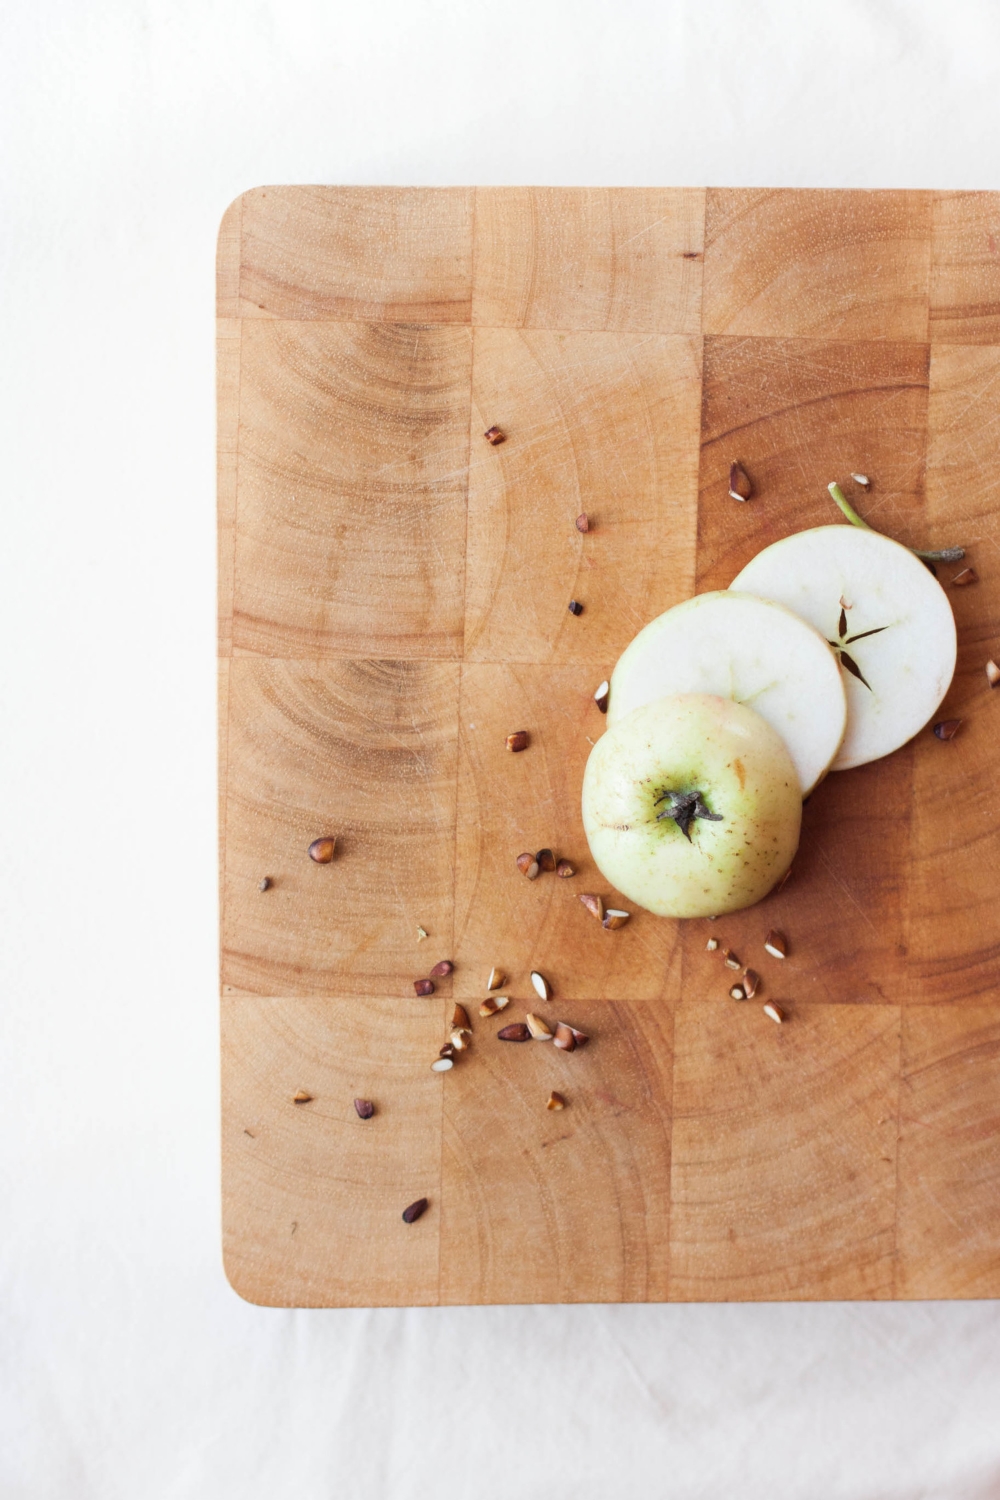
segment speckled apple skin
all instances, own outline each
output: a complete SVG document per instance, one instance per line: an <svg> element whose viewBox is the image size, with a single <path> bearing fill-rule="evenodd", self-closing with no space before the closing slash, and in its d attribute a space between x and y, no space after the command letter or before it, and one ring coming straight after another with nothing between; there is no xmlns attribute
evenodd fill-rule
<svg viewBox="0 0 1000 1500"><path fill-rule="evenodd" d="M664 698L638 708L607 731L592 749L584 775L582 805L584 828L600 873L626 898L657 915L680 918L720 915L745 908L762 899L788 870L797 848L801 822L802 792L791 756L779 734L754 710L713 695L687 694ZM711 812L723 814L721 823L700 819L692 823L690 843L671 818L658 819L657 796L666 791L700 791Z"/></svg>

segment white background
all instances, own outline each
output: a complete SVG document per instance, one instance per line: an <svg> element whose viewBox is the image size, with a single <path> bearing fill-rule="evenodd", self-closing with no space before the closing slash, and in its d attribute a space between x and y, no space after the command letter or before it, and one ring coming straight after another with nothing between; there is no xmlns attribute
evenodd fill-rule
<svg viewBox="0 0 1000 1500"><path fill-rule="evenodd" d="M492 0L358 0L354 5L301 0L6 0L0 25L2 137L2 700L2 1232L0 1236L0 1492L5 1500L459 1500L730 1500L996 1500L1000 1495L1000 1304L561 1308L287 1313L245 1306L224 1282L219 1255L214 757L214 501L213 254L220 213L237 192L264 182L734 184L1000 187L1000 8L991 0Z"/></svg>

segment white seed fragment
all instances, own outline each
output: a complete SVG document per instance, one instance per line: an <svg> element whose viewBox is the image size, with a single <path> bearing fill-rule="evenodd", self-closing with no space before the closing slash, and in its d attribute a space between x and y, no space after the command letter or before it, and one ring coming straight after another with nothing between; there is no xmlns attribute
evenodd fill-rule
<svg viewBox="0 0 1000 1500"><path fill-rule="evenodd" d="M499 989L504 982L505 976L503 972L496 967L492 967L486 987L488 991L493 991Z"/></svg>
<svg viewBox="0 0 1000 1500"><path fill-rule="evenodd" d="M776 1005L769 1002L762 1007L764 1014L777 1023L782 1023L785 1019L785 1013Z"/></svg>
<svg viewBox="0 0 1000 1500"><path fill-rule="evenodd" d="M770 930L764 940L765 951L774 958L785 959L787 952L787 944L784 935L775 930Z"/></svg>
<svg viewBox="0 0 1000 1500"><path fill-rule="evenodd" d="M743 967L738 957L729 949L726 948L722 950L726 966L733 970L738 970Z"/></svg>
<svg viewBox="0 0 1000 1500"><path fill-rule="evenodd" d="M1000 667L997 666L996 662L991 659L987 662L985 670L990 688L995 688L1000 681Z"/></svg>
<svg viewBox="0 0 1000 1500"><path fill-rule="evenodd" d="M431 1070L437 1072L443 1072L452 1069L454 1065L454 1060L450 1057L439 1057L432 1062L431 1066Z"/></svg>
<svg viewBox="0 0 1000 1500"><path fill-rule="evenodd" d="M706 944L706 951L712 952L717 950L719 946L718 940L714 938L710 938Z"/></svg>
<svg viewBox="0 0 1000 1500"><path fill-rule="evenodd" d="M419 942L426 939L428 935L427 931L421 926L417 926L417 941Z"/></svg>
<svg viewBox="0 0 1000 1500"><path fill-rule="evenodd" d="M553 1033L544 1020L532 1013L528 1013L524 1019L533 1039L546 1041L552 1039Z"/></svg>
<svg viewBox="0 0 1000 1500"><path fill-rule="evenodd" d="M737 1001L744 1001L748 998L747 993L742 984L736 984L729 991L730 998Z"/></svg>
<svg viewBox="0 0 1000 1500"><path fill-rule="evenodd" d="M747 998L752 999L756 993L760 983L759 975L750 968L745 968L742 983Z"/></svg>
<svg viewBox="0 0 1000 1500"><path fill-rule="evenodd" d="M546 1001L550 1000L550 987L542 974L537 971L532 971L530 977L532 985L536 993L541 1000Z"/></svg>
<svg viewBox="0 0 1000 1500"><path fill-rule="evenodd" d="M479 1013L481 1017L489 1017L503 1010L509 1003L509 996L494 996L490 995L482 1004L479 1009Z"/></svg>
<svg viewBox="0 0 1000 1500"><path fill-rule="evenodd" d="M456 1051L463 1051L467 1049L470 1043L472 1032L466 1028L460 1027L453 1029L450 1035L450 1042Z"/></svg>
<svg viewBox="0 0 1000 1500"><path fill-rule="evenodd" d="M867 475L852 472L851 477L854 482L866 489L870 487L870 480Z"/></svg>
<svg viewBox="0 0 1000 1500"><path fill-rule="evenodd" d="M606 714L609 700L609 682L605 679L598 687L593 695L594 701L601 712Z"/></svg>
<svg viewBox="0 0 1000 1500"><path fill-rule="evenodd" d="M605 913L602 924L606 930L615 930L623 926L629 919L631 914L626 911L618 909L608 908Z"/></svg>

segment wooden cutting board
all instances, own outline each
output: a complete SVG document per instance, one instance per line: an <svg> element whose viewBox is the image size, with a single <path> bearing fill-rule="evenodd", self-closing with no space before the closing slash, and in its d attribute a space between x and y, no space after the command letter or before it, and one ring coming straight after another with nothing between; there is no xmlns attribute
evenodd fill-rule
<svg viewBox="0 0 1000 1500"><path fill-rule="evenodd" d="M295 188L249 191L224 216L218 254L224 1264L235 1289L255 1303L308 1306L513 1302L941 1298L1000 1296L1000 832L997 809L1000 692L990 694L983 665L1000 651L1000 195L968 193L626 189L622 190ZM603 932L576 897L608 889L589 857L578 810L582 767L604 724L591 695L640 626L692 592L724 586L760 547L799 528L839 521L825 485L856 471L873 478L859 505L877 527L915 546L965 545L982 581L949 591L959 627L959 671L941 715L964 721L950 744L926 732L886 761L828 778L806 805L801 849L788 885L761 907L715 922L673 923L638 912L620 932ZM534 1008L590 1033L586 1050L504 1044L477 1012L491 965L508 974L506 1023ZM431 1072L456 998L473 1011L474 1045L449 1074ZM737 1005L711 935L762 974L757 1000ZM514 857L548 845L575 865L575 878L524 880ZM726 496L732 458L751 474L756 497L744 506ZM412 982L445 957L456 970L421 1000ZM332 865L311 863L309 841L332 832L339 842ZM555 998L540 1007L528 984L533 967L548 976ZM762 950L771 926L791 945L783 964ZM531 747L512 756L504 737L523 728ZM425 1196L427 1213L408 1226L401 1210ZM767 998L788 1012L780 1027L762 1013ZM374 1119L356 1117L354 1097L374 1100ZM546 1111L550 1089L566 1095L565 1111Z"/></svg>

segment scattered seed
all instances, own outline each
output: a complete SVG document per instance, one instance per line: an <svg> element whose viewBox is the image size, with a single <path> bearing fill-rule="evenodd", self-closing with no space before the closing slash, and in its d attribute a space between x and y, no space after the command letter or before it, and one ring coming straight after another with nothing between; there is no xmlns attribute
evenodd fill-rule
<svg viewBox="0 0 1000 1500"><path fill-rule="evenodd" d="M990 688L995 688L1000 680L1000 668L992 659L987 662L985 670Z"/></svg>
<svg viewBox="0 0 1000 1500"><path fill-rule="evenodd" d="M452 1057L448 1056L440 1056L431 1063L431 1070L437 1072L442 1072L450 1070L454 1065L454 1061Z"/></svg>
<svg viewBox="0 0 1000 1500"><path fill-rule="evenodd" d="M480 1006L479 1013L481 1017L488 1017L493 1015L506 1008L509 1003L509 997L505 996L488 996Z"/></svg>
<svg viewBox="0 0 1000 1500"><path fill-rule="evenodd" d="M353 1102L356 1113L360 1119L365 1120L372 1118L375 1112L375 1107L372 1101L365 1099L356 1098Z"/></svg>
<svg viewBox="0 0 1000 1500"><path fill-rule="evenodd" d="M428 1198L421 1198L408 1206L402 1213L402 1218L405 1223L411 1224L420 1218L426 1210L429 1205Z"/></svg>
<svg viewBox="0 0 1000 1500"><path fill-rule="evenodd" d="M586 513L581 513L577 518L575 524L578 531L582 533L587 533L590 528L590 523L589 518Z"/></svg>
<svg viewBox="0 0 1000 1500"><path fill-rule="evenodd" d="M867 475L859 474L852 474L851 475L852 480L863 488L868 490L871 482Z"/></svg>
<svg viewBox="0 0 1000 1500"><path fill-rule="evenodd" d="M760 979L758 974L750 968L745 968L742 983L747 999L753 999L760 985Z"/></svg>
<svg viewBox="0 0 1000 1500"><path fill-rule="evenodd" d="M590 1037L576 1028L570 1027L576 1047L579 1048L585 1046L589 1041Z"/></svg>
<svg viewBox="0 0 1000 1500"><path fill-rule="evenodd" d="M510 752L517 753L523 751L528 747L529 737L527 731L521 730L506 737L506 747Z"/></svg>
<svg viewBox="0 0 1000 1500"><path fill-rule="evenodd" d="M439 1050L439 1058L452 1058L456 1049L452 1042L448 1040Z"/></svg>
<svg viewBox="0 0 1000 1500"><path fill-rule="evenodd" d="M505 441L506 435L499 427L494 425L487 429L484 435L487 440L490 444L495 446Z"/></svg>
<svg viewBox="0 0 1000 1500"><path fill-rule="evenodd" d="M551 849L546 848L537 852L536 857L539 867L542 872L553 872L556 868L556 859Z"/></svg>
<svg viewBox="0 0 1000 1500"><path fill-rule="evenodd" d="M774 1021L779 1024L786 1019L785 1013L776 1005L769 1002L762 1007L765 1014Z"/></svg>
<svg viewBox="0 0 1000 1500"><path fill-rule="evenodd" d="M602 924L606 930L615 930L624 926L629 919L631 914L625 910L608 908L605 913Z"/></svg>
<svg viewBox="0 0 1000 1500"><path fill-rule="evenodd" d="M750 499L753 493L751 481L739 462L733 461L730 466L729 483L729 496L737 501L744 502Z"/></svg>
<svg viewBox="0 0 1000 1500"><path fill-rule="evenodd" d="M299 1089L293 1096L293 1103L300 1104L313 1101L313 1097L310 1093L303 1089Z"/></svg>
<svg viewBox="0 0 1000 1500"><path fill-rule="evenodd" d="M532 971L530 977L532 986L541 1001L548 1001L551 997L550 987L542 974L537 971Z"/></svg>
<svg viewBox="0 0 1000 1500"><path fill-rule="evenodd" d="M551 1040L553 1035L552 1031L545 1021L533 1013L527 1013L526 1018L526 1023L533 1039L540 1040Z"/></svg>
<svg viewBox="0 0 1000 1500"><path fill-rule="evenodd" d="M330 863L334 857L337 840L333 837L324 837L315 840L311 843L308 849L309 856L315 863L322 864Z"/></svg>
<svg viewBox="0 0 1000 1500"><path fill-rule="evenodd" d="M263 876L258 883L258 890L261 892L265 892L272 887L272 879L268 876Z"/></svg>
<svg viewBox="0 0 1000 1500"><path fill-rule="evenodd" d="M732 999L738 1001L744 1001L748 998L747 993L742 984L736 984L729 990L729 994Z"/></svg>
<svg viewBox="0 0 1000 1500"><path fill-rule="evenodd" d="M556 1048L570 1052L575 1050L576 1042L573 1030L569 1025L563 1022L557 1022L554 1034L554 1044Z"/></svg>
<svg viewBox="0 0 1000 1500"><path fill-rule="evenodd" d="M566 1106L566 1101L563 1095L552 1090L546 1104L546 1108L553 1111L558 1110L563 1110Z"/></svg>
<svg viewBox="0 0 1000 1500"><path fill-rule="evenodd" d="M942 741L949 741L955 737L962 722L960 719L949 719L951 720L942 721L934 725L933 731L936 737Z"/></svg>
<svg viewBox="0 0 1000 1500"><path fill-rule="evenodd" d="M783 934L775 930L770 930L764 940L764 948L773 958L784 959L787 954L787 943Z"/></svg>
<svg viewBox="0 0 1000 1500"><path fill-rule="evenodd" d="M454 1051L460 1052L466 1050L470 1044L472 1033L467 1027L457 1027L451 1031L450 1039L450 1043Z"/></svg>
<svg viewBox="0 0 1000 1500"><path fill-rule="evenodd" d="M452 1022L452 1027L470 1028L470 1019L467 1010L463 1005L456 1003L453 1009Z"/></svg>
<svg viewBox="0 0 1000 1500"><path fill-rule="evenodd" d="M510 1024L504 1027L497 1033L498 1039L511 1042L525 1042L531 1040L531 1033L527 1024L519 1022Z"/></svg>
<svg viewBox="0 0 1000 1500"><path fill-rule="evenodd" d="M492 991L500 988L504 982L505 976L503 972L494 966L491 969L486 989Z"/></svg>
<svg viewBox="0 0 1000 1500"><path fill-rule="evenodd" d="M526 852L519 855L516 862L519 870L530 880L536 879L540 872L540 868L534 855L530 853Z"/></svg>
<svg viewBox="0 0 1000 1500"><path fill-rule="evenodd" d="M978 575L975 569L971 566L964 569L952 579L953 586L962 587L972 584L978 581Z"/></svg>
<svg viewBox="0 0 1000 1500"><path fill-rule="evenodd" d="M441 960L431 968L430 972L431 978L441 978L446 977L452 973L454 969L454 964L448 960Z"/></svg>
<svg viewBox="0 0 1000 1500"><path fill-rule="evenodd" d="M575 616L578 616L582 614L584 606L576 600L570 600L568 607L569 612Z"/></svg>
<svg viewBox="0 0 1000 1500"><path fill-rule="evenodd" d="M593 696L595 702L601 713L606 714L608 710L609 694L609 683L606 679L598 687Z"/></svg>
<svg viewBox="0 0 1000 1500"><path fill-rule="evenodd" d="M575 869L569 861L563 859L558 862L556 869L557 875L561 878L572 878L575 874Z"/></svg>
<svg viewBox="0 0 1000 1500"><path fill-rule="evenodd" d="M740 961L730 949L724 948L722 951L726 966L733 970L738 970L743 967Z"/></svg>
<svg viewBox="0 0 1000 1500"><path fill-rule="evenodd" d="M603 901L600 895L589 893L580 894L579 900L592 915L598 920L603 922L604 914L604 908Z"/></svg>
<svg viewBox="0 0 1000 1500"><path fill-rule="evenodd" d="M435 984L429 979L414 980L414 988L416 995L422 997L432 995L435 991Z"/></svg>
<svg viewBox="0 0 1000 1500"><path fill-rule="evenodd" d="M428 935L427 931L421 926L417 926L417 941L419 942L426 939Z"/></svg>
<svg viewBox="0 0 1000 1500"><path fill-rule="evenodd" d="M718 950L719 945L718 940L714 938L709 938L706 944L706 950L710 952Z"/></svg>

